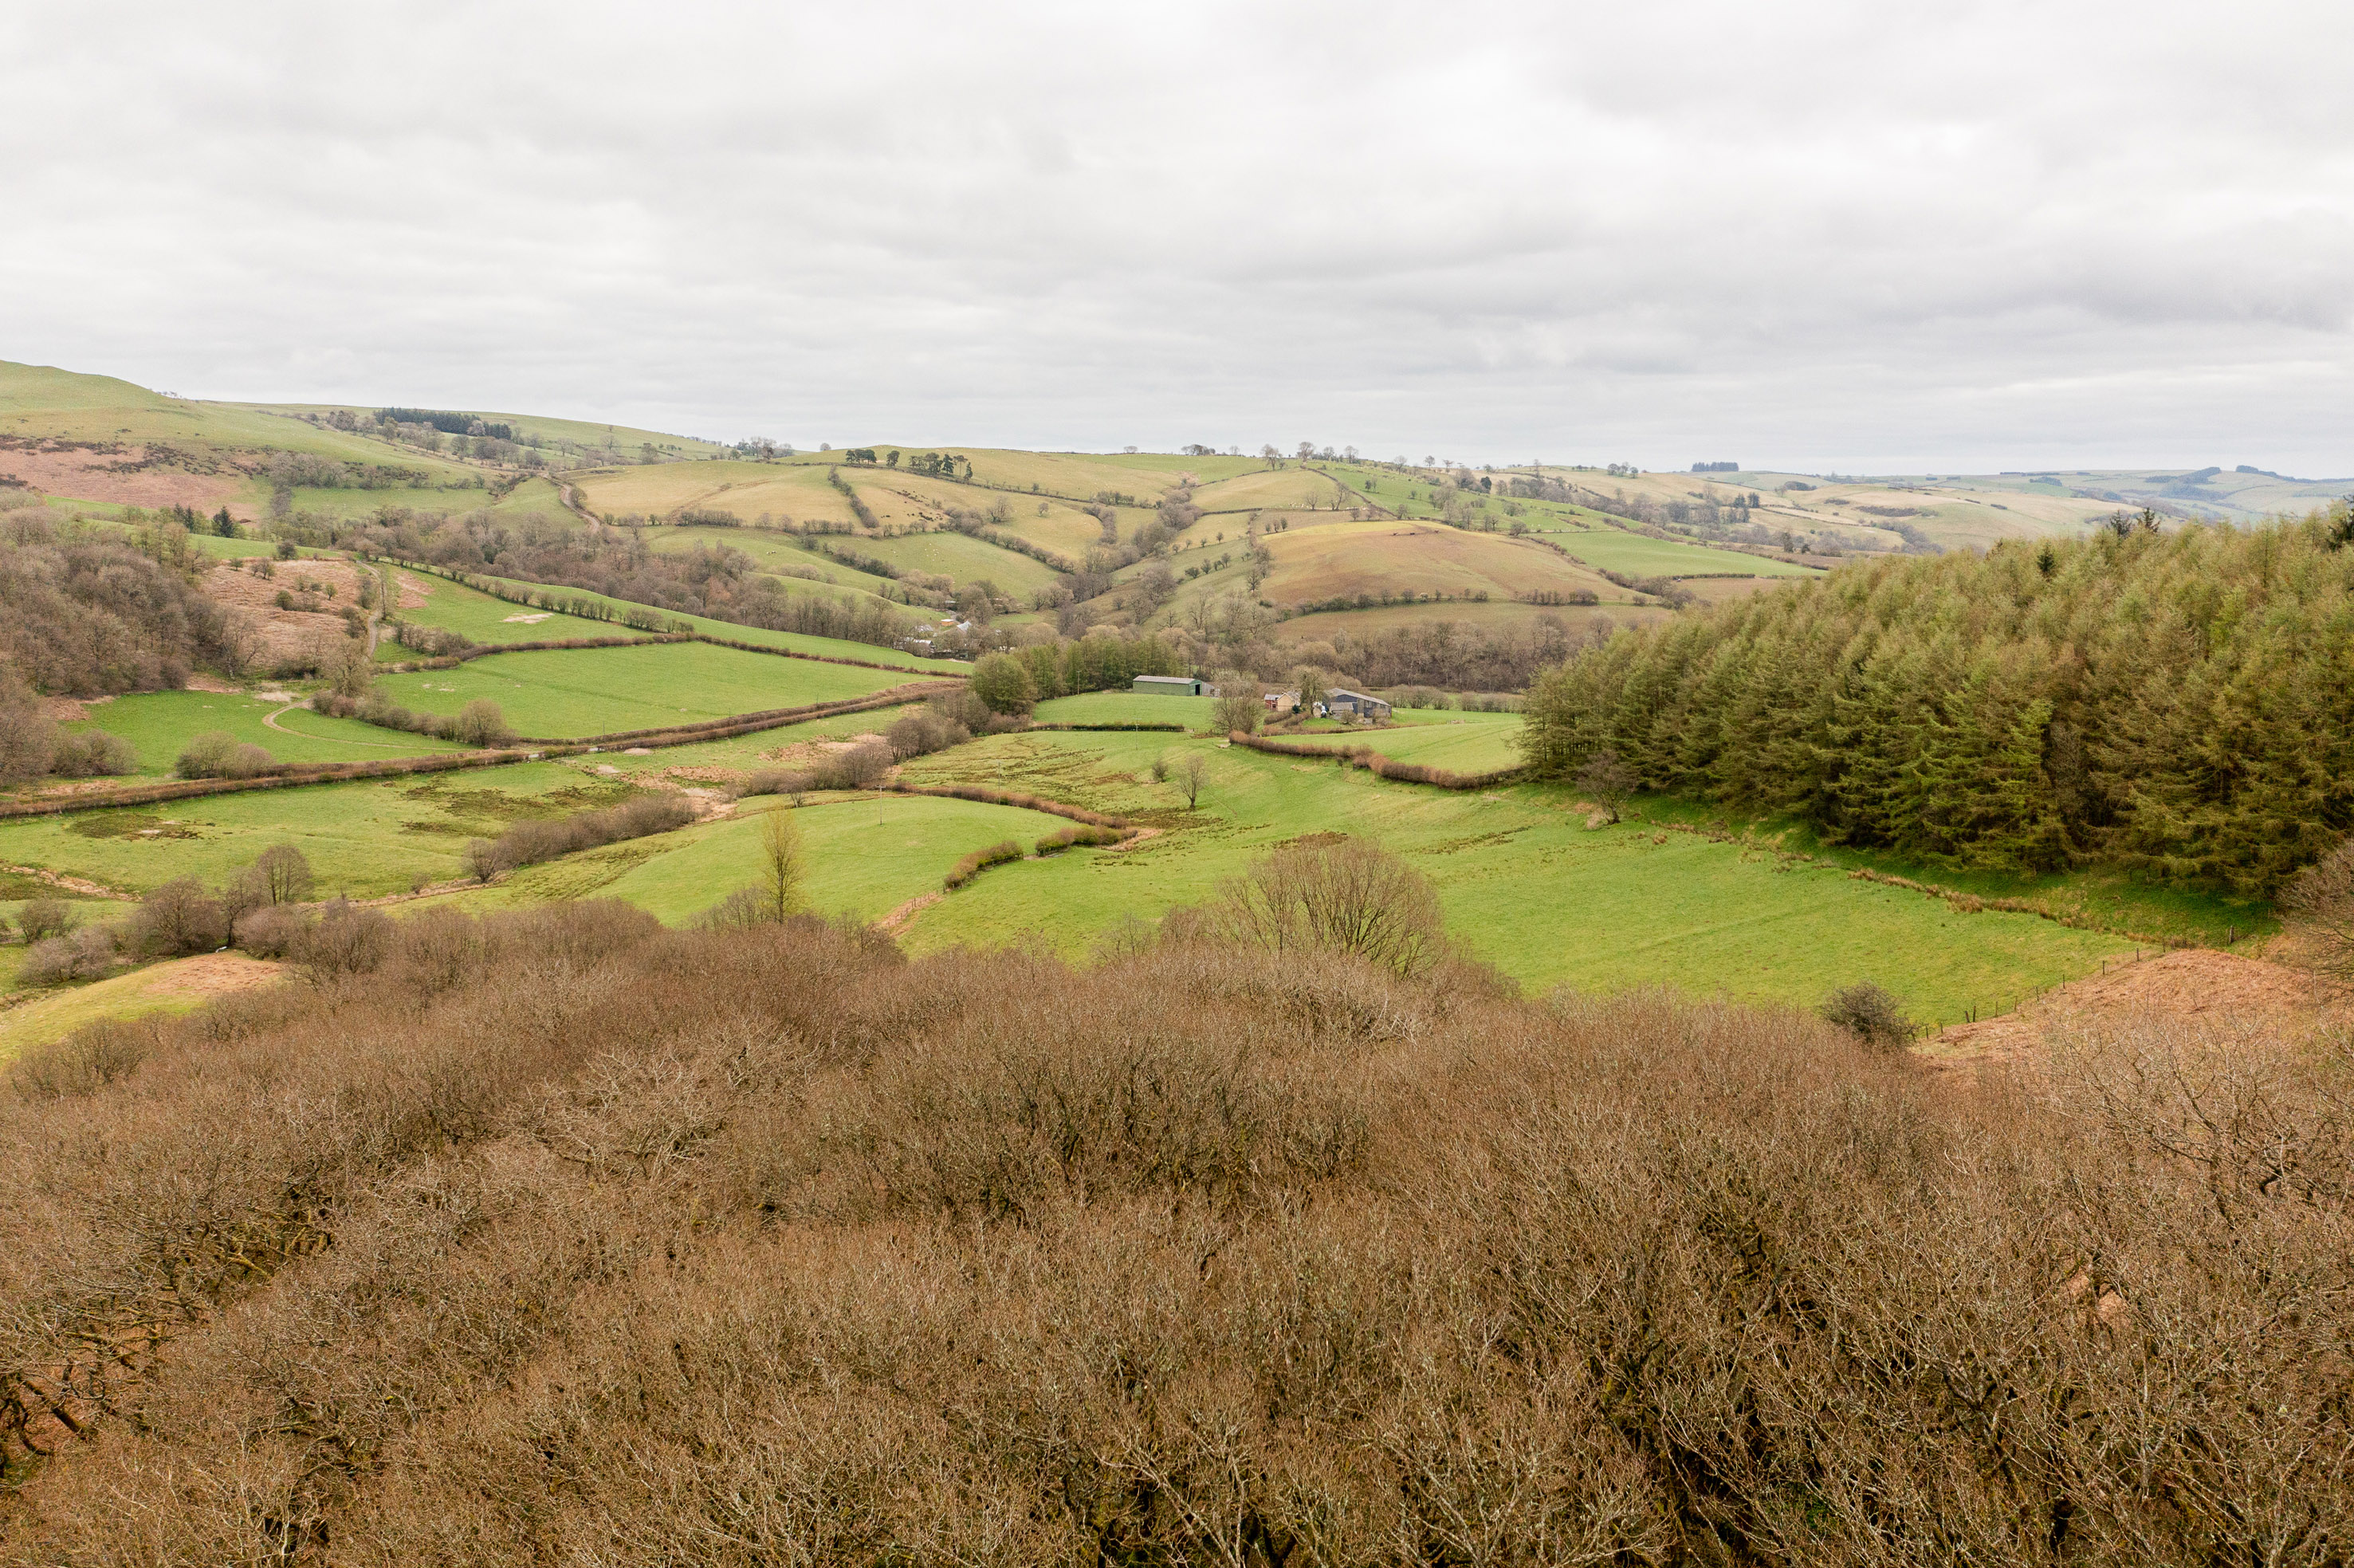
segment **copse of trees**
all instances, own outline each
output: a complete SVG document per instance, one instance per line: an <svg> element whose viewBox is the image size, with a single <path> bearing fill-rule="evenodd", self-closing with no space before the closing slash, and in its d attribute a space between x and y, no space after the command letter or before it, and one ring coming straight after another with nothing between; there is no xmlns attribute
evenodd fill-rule
<svg viewBox="0 0 2354 1568"><path fill-rule="evenodd" d="M245 621L204 595L196 580L211 563L188 548L185 531L172 525L154 539L154 554L58 522L42 508L19 508L0 512L0 655L37 693L88 696L180 687L198 666L239 674L257 646Z"/></svg>
<svg viewBox="0 0 2354 1568"><path fill-rule="evenodd" d="M2168 535L2137 527L2081 541L2006 542L1987 553L1882 560L1655 628L1625 630L1541 677L1527 701L1526 756L1539 774L1572 779L1606 748L1650 788L1801 815L1829 841L1893 848L1944 864L2036 871L2101 861L2172 880L2268 894L2354 829L2354 555L2344 505L2329 515L2249 529L2194 524Z"/></svg>

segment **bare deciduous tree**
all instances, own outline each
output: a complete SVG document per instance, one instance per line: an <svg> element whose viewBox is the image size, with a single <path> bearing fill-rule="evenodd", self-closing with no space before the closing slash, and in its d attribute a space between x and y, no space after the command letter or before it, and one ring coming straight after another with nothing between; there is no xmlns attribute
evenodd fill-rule
<svg viewBox="0 0 2354 1568"><path fill-rule="evenodd" d="M1619 821L1624 802L1639 786L1639 778L1614 749L1603 748L1595 752L1575 779L1575 788L1595 799L1612 824Z"/></svg>
<svg viewBox="0 0 2354 1568"><path fill-rule="evenodd" d="M1399 858L1367 840L1342 837L1335 842L1290 845L1254 863L1244 876L1225 883L1205 911L1212 930L1231 940L1281 951L1341 952L1353 954L1404 975L1427 970L1444 953L1443 918L1436 893L1427 880Z"/></svg>
<svg viewBox="0 0 2354 1568"><path fill-rule="evenodd" d="M2305 938L2313 966L2342 979L2354 980L2354 839L2349 839L2323 859L2298 874L2285 888L2280 903L2294 930Z"/></svg>
<svg viewBox="0 0 2354 1568"><path fill-rule="evenodd" d="M801 885L805 873L805 858L801 833L790 810L775 809L765 814L761 821L758 853L763 912L771 920L781 922L801 907Z"/></svg>
<svg viewBox="0 0 2354 1568"><path fill-rule="evenodd" d="M1173 776L1181 790L1184 794L1189 810L1196 808L1200 791L1206 775L1206 761L1199 753L1188 755L1173 768Z"/></svg>

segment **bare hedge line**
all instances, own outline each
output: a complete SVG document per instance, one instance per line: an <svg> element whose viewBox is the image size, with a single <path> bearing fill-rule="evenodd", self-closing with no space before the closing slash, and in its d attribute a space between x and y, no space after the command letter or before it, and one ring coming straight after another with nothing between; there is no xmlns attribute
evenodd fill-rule
<svg viewBox="0 0 2354 1568"><path fill-rule="evenodd" d="M1368 747L1331 747L1309 742L1262 737L1235 731L1228 737L1233 744L1271 754L1339 760L1343 766L1362 768L1387 779L1424 784L1452 790L1473 790L1521 780L1525 771L1522 765L1471 774L1393 759Z"/></svg>

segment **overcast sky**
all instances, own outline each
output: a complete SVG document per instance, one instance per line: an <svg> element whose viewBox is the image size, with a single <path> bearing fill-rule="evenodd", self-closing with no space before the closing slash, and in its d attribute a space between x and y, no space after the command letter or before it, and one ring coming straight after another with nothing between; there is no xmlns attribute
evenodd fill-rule
<svg viewBox="0 0 2354 1568"><path fill-rule="evenodd" d="M1390 456L1898 471L2245 462L2306 475L2354 473L2354 6L2341 0L1553 4L1128 5L1013 4L285 5L12 5L0 22L0 356L112 374L191 397L445 406L574 415L710 436L1073 448L1327 442Z"/></svg>

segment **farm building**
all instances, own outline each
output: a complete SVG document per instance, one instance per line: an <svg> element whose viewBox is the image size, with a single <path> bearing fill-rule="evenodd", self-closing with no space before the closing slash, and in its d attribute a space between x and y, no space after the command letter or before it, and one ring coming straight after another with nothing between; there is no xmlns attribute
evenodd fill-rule
<svg viewBox="0 0 2354 1568"><path fill-rule="evenodd" d="M1300 694L1296 691L1273 691L1263 694L1263 701L1268 712L1272 715L1279 715L1291 713L1299 706Z"/></svg>
<svg viewBox="0 0 2354 1568"><path fill-rule="evenodd" d="M1219 694L1215 685L1196 678L1151 675L1143 675L1134 678L1131 690L1137 694L1215 697Z"/></svg>
<svg viewBox="0 0 2354 1568"><path fill-rule="evenodd" d="M1335 717L1352 717L1361 722L1386 722L1391 716L1392 708L1390 704L1378 698L1343 689L1333 689L1327 697L1326 711Z"/></svg>

